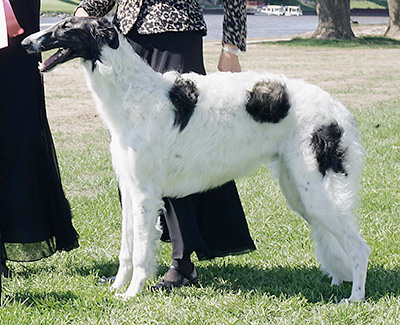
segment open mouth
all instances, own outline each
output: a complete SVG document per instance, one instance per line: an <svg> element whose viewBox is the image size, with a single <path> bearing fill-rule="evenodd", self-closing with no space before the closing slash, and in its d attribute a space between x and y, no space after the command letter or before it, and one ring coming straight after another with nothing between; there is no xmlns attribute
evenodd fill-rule
<svg viewBox="0 0 400 325"><path fill-rule="evenodd" d="M68 61L69 59L72 55L72 51L66 48L62 48L58 50L58 51L43 62L39 63L38 69L39 67L40 72L47 72L51 70L57 65L64 62Z"/></svg>

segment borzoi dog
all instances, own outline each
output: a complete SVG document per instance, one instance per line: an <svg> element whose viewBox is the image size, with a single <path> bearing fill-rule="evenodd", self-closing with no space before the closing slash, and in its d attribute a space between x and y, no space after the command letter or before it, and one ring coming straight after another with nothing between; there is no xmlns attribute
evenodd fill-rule
<svg viewBox="0 0 400 325"><path fill-rule="evenodd" d="M205 76L193 73L180 75L176 72L156 73L135 53L126 39L106 19L70 17L43 31L26 38L22 43L28 52L35 53L57 48L63 48L39 67L44 72L76 57L80 57L98 109L110 132L112 161L120 187L122 199L122 239L118 272L113 287L122 288L130 281L125 297L133 296L140 292L145 282L155 269L155 250L159 232L156 227L159 210L163 208L162 197L180 197L217 187L233 179L250 173L263 164L270 164L275 172L288 205L310 224L317 257L335 286L344 281L353 281L350 302L364 299L367 267L370 250L358 232L352 210L357 199L364 152L354 118L346 108L321 89L305 82L267 73L260 74L253 72L233 73L216 73Z"/></svg>

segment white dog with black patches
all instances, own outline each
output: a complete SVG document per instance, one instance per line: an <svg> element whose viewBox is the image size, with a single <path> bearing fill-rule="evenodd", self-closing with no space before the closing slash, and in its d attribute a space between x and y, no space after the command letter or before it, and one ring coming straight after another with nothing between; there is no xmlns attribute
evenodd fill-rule
<svg viewBox="0 0 400 325"><path fill-rule="evenodd" d="M305 82L267 73L216 73L207 75L168 73L162 75L153 71L134 51L123 35L105 19L72 17L63 20L45 31L34 34L24 40L22 44L30 52L35 53L57 48L63 49L40 66L43 73L75 57L80 57L86 72L87 81L97 103L97 107L111 134L112 162L120 185L122 200L122 239L119 270L113 288L122 288L130 281L125 297L131 297L140 292L145 282L154 273L156 244L160 233L156 226L159 211L163 208L162 197L180 197L217 187L233 179L250 173L263 164L270 164L275 172L288 205L309 223L317 256L322 265L322 270L332 277L332 284L338 285L343 281L353 281L350 302L364 299L367 267L370 250L359 234L352 211L356 203L364 152L353 116L346 108L321 89Z"/></svg>

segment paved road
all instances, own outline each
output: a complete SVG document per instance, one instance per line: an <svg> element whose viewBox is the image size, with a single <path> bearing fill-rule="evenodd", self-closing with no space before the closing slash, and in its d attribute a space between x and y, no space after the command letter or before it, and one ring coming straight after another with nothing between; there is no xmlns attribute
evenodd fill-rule
<svg viewBox="0 0 400 325"><path fill-rule="evenodd" d="M274 16L258 16L248 15L248 39L278 37L301 34L316 30L318 23L318 17L314 15L308 15L297 17L293 16L287 17L282 16L278 17ZM222 31L222 15L206 15L205 16L208 28L208 34L205 39L208 40L217 40L221 39ZM352 18L362 24L384 24L388 23L389 19L388 17L374 16L354 16ZM56 17L42 17L41 22L41 28L44 29L58 21L60 19Z"/></svg>

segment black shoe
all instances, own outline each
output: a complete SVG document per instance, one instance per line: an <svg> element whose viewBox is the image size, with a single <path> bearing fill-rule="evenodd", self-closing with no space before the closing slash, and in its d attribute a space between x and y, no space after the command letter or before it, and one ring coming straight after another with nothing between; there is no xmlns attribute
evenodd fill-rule
<svg viewBox="0 0 400 325"><path fill-rule="evenodd" d="M193 271L188 274L184 273L180 268L170 264L169 269L178 272L181 276L179 280L175 281L170 281L163 279L156 284L156 285L151 288L154 290L170 290L173 288L178 288L184 286L196 285L198 282L198 276L195 268L193 264Z"/></svg>
<svg viewBox="0 0 400 325"><path fill-rule="evenodd" d="M112 276L110 277L102 277L98 279L98 283L101 284L110 284L114 282L115 282L116 276Z"/></svg>

